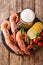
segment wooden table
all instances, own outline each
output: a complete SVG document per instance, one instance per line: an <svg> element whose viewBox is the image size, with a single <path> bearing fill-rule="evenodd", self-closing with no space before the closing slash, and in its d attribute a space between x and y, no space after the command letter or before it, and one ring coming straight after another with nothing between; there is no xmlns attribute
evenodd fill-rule
<svg viewBox="0 0 43 65"><path fill-rule="evenodd" d="M43 0L0 0L0 25L1 27L1 22L7 18L13 13L15 12L19 12L26 8L31 8L35 13L38 18L43 22ZM8 51L3 44L1 40L1 35L0 37L0 65L43 65L43 48L42 48L33 55L29 56L23 56L25 57L18 56ZM0 34L1 34L1 33L0 32Z"/></svg>

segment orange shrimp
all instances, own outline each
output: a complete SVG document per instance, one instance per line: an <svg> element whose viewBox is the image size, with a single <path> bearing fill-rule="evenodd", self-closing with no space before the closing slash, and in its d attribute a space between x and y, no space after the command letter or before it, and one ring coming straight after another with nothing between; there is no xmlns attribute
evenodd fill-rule
<svg viewBox="0 0 43 65"><path fill-rule="evenodd" d="M18 43L18 45L23 52L28 55L30 55L30 53L26 47L24 42L23 39L23 34L22 36L21 31L18 31L16 35L16 39Z"/></svg>
<svg viewBox="0 0 43 65"><path fill-rule="evenodd" d="M10 18L11 30L13 34L13 36L15 43L17 43L16 40L16 31L18 27L16 23L19 21L18 15L15 13L11 15Z"/></svg>
<svg viewBox="0 0 43 65"><path fill-rule="evenodd" d="M10 37L9 36L9 31L7 30L10 30L10 25L9 21L6 20L2 22L1 26L1 30L6 38Z"/></svg>
<svg viewBox="0 0 43 65"><path fill-rule="evenodd" d="M22 54L24 53L16 46L14 42L11 41L11 37L9 32L10 26L9 21L4 21L3 23L2 21L1 28L1 29L4 35L6 43L14 52Z"/></svg>

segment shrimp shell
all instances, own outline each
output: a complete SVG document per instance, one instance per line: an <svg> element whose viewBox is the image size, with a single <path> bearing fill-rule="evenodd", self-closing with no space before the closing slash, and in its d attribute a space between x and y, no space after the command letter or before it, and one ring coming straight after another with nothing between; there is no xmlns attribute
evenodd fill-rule
<svg viewBox="0 0 43 65"><path fill-rule="evenodd" d="M18 25L16 24L19 20L18 15L15 13L13 13L10 17L10 18L11 30L13 34L13 39L14 37L15 44L17 44L16 39L16 31L18 27Z"/></svg>
<svg viewBox="0 0 43 65"><path fill-rule="evenodd" d="M12 38L9 32L10 26L10 25L9 21L5 20L6 21L3 21L1 25L1 29L4 35L6 43L14 52L21 54L23 54L23 52L16 46L14 42L11 41Z"/></svg>
<svg viewBox="0 0 43 65"><path fill-rule="evenodd" d="M23 52L28 55L30 55L30 53L26 47L24 41L22 40L22 36L21 31L18 31L16 35L16 39L18 43L18 45Z"/></svg>

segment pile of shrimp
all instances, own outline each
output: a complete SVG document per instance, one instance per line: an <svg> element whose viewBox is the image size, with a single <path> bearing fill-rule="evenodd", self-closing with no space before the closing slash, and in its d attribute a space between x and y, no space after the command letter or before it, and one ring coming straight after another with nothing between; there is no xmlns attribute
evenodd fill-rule
<svg viewBox="0 0 43 65"><path fill-rule="evenodd" d="M5 20L2 22L2 24L1 24L1 31L3 32L7 46L8 45L14 52L18 54L23 54L23 55L26 54L26 55L30 55L30 51L27 48L24 41L26 40L26 32L23 35L21 34L20 30L16 29L19 27L17 24L19 22L19 18L18 15L15 13L10 16L10 20L8 21L8 20ZM12 34L9 33L9 31L11 29ZM24 36L25 36L25 37ZM24 38L24 39L23 39Z"/></svg>

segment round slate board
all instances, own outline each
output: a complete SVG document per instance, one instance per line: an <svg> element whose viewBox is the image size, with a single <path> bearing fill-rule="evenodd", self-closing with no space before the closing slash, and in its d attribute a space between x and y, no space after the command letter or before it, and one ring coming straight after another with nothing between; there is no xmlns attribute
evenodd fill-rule
<svg viewBox="0 0 43 65"><path fill-rule="evenodd" d="M16 53L6 44L4 36L2 30L1 32L1 38L4 45L9 51L19 56L24 56L22 54L18 54ZM36 17L34 21L34 23L38 21L41 21ZM30 50L31 54L34 54L35 52L36 51ZM20 18L20 13L21 12L17 13ZM9 21L9 18L5 19ZM11 29L10 32L11 34ZM25 28L25 30L26 30L26 29ZM25 55L25 54L24 53L24 55Z"/></svg>

